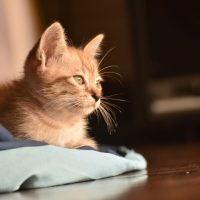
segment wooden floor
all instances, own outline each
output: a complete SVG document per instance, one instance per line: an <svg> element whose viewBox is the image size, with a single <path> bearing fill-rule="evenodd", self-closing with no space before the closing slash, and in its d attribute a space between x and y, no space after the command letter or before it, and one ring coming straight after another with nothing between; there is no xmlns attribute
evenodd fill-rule
<svg viewBox="0 0 200 200"><path fill-rule="evenodd" d="M140 151L147 157L148 163L148 177L145 183L141 186L136 189L134 186L122 199L139 199L143 200L150 199L154 200L159 199L166 200L164 199L187 200L200 199L200 143L190 143L186 144L181 144L161 146L150 147L146 147Z"/></svg>
<svg viewBox="0 0 200 200"><path fill-rule="evenodd" d="M167 145L163 146L159 145L155 146L147 146L136 149L139 151L148 159L148 170L135 173L131 173L116 177L100 180L62 186L42 189L30 190L1 195L0 194L0 199L5 200L35 200L33 199L41 200L45 199L52 200L67 200L65 199L74 200L118 200L155 200L159 199L166 200L164 199L173 200L187 200L200 199L200 143L192 143L188 144Z"/></svg>

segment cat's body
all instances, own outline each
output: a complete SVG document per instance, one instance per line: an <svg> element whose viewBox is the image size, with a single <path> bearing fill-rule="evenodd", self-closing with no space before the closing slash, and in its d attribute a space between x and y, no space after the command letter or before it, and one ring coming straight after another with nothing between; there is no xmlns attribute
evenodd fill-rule
<svg viewBox="0 0 200 200"><path fill-rule="evenodd" d="M87 116L99 107L100 103L100 98L102 94L100 83L101 78L98 71L98 64L95 57L104 35L99 35L87 44L84 48L80 49L72 47L66 44L63 29L59 23L53 23L44 33L39 41L28 55L24 68L24 75L20 80L16 80L0 87L0 121L16 138L23 139L29 139L41 141L60 146L74 148L86 145L89 146L97 147L96 142L87 136Z"/></svg>
<svg viewBox="0 0 200 200"><path fill-rule="evenodd" d="M20 80L0 88L0 94L1 98L0 103L0 109L1 113L0 117L0 121L5 127L9 129L12 134L17 138L24 139L30 139L47 142L47 143L65 147L78 147L83 145L96 146L95 141L88 139L86 130L87 124L87 120L79 116L66 116L62 120L58 115L58 119L55 117L53 117L44 111L41 104L38 100L34 98L27 87L25 80ZM7 94L5 94L5 89L6 91Z"/></svg>

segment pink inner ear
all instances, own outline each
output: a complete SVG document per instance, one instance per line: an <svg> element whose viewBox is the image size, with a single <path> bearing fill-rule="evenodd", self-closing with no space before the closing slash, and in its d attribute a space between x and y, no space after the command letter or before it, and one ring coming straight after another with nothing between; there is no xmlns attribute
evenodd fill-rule
<svg viewBox="0 0 200 200"><path fill-rule="evenodd" d="M102 41L104 37L104 35L102 34L97 35L95 38L94 38L85 46L84 51L88 54L94 57L99 55L100 53L100 46Z"/></svg>
<svg viewBox="0 0 200 200"><path fill-rule="evenodd" d="M56 22L57 23L52 24L49 28L48 27L42 36L40 42L38 51L40 57L45 59L45 62L47 62L49 58L56 57L62 54L66 46L64 30L60 24Z"/></svg>

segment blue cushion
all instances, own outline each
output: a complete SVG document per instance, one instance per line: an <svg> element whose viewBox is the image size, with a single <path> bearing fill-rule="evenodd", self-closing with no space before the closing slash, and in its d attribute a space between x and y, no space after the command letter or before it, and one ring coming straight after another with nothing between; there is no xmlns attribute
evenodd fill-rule
<svg viewBox="0 0 200 200"><path fill-rule="evenodd" d="M108 146L102 146L101 149L105 152L100 152L96 151L90 147L83 147L79 149L71 149L58 147L35 141L23 141L15 140L9 132L2 126L0 128L0 139L1 137L0 146L1 149L0 154L0 192L12 192L20 189L29 188L36 188L53 186L57 185L66 184L109 177L136 170L141 170L146 169L147 163L143 156L135 152L124 147L112 148ZM124 156L124 157L118 155L120 154Z"/></svg>

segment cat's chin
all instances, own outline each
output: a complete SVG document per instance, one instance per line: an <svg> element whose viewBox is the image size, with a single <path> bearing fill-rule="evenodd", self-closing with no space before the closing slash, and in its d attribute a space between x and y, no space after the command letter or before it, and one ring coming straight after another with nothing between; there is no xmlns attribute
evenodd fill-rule
<svg viewBox="0 0 200 200"><path fill-rule="evenodd" d="M89 106L87 107L86 107L82 109L82 113L85 115L88 115L92 113L93 111L94 113L95 107L93 106Z"/></svg>
<svg viewBox="0 0 200 200"><path fill-rule="evenodd" d="M100 101L98 101L96 102L88 105L86 106L85 104L84 108L81 109L81 111L84 115L88 115L95 111L99 106L100 105Z"/></svg>

